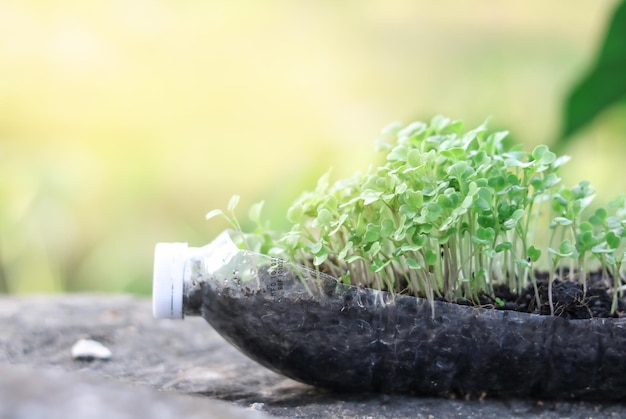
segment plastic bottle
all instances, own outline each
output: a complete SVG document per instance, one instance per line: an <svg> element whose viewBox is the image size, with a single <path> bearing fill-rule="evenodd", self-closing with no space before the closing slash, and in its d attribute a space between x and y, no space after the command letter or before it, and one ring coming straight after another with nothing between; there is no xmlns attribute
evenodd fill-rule
<svg viewBox="0 0 626 419"><path fill-rule="evenodd" d="M334 288L338 284L335 279L298 265L287 263L281 259L245 250L239 249L232 239L233 231L225 231L212 242L202 247L188 247L187 243L157 243L155 250L153 289L153 316L158 318L183 319L185 315L204 315L212 310L211 300L215 298L246 298L261 297L266 300L281 301L286 294L291 298L318 298L325 284ZM205 318L211 323L215 319Z"/></svg>
<svg viewBox="0 0 626 419"><path fill-rule="evenodd" d="M317 386L352 391L407 392L424 395L489 395L558 398L626 399L626 319L600 319L568 320L564 318L473 307L400 295L341 283L336 279L279 259L239 249L232 241L230 232L225 232L207 246L193 249L182 243L159 243L155 255L153 309L155 317L180 319L187 315L201 315L229 342L263 365L288 377Z"/></svg>
<svg viewBox="0 0 626 419"><path fill-rule="evenodd" d="M214 278L221 272L225 272L231 261L237 254L239 250L232 240L228 232L224 232L210 244L199 248L188 247L187 243L157 243L155 250L153 285L153 315L157 318L183 319L185 315L200 315L200 307L197 300L203 286L209 278Z"/></svg>

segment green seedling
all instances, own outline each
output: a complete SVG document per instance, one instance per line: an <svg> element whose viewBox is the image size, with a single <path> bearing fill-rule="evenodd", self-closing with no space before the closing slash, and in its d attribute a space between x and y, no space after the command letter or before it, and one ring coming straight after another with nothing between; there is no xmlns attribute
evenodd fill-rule
<svg viewBox="0 0 626 419"><path fill-rule="evenodd" d="M415 122L406 126L394 124L385 129L376 147L385 154L385 163L331 184L330 173L323 174L313 191L306 192L291 205L286 216L292 227L288 232L271 232L261 223L261 205L253 206L249 214L257 227L253 233L244 233L236 219L232 199L227 214L215 209L206 216L223 215L234 228L242 233L242 245L250 249L278 256L334 276L345 282L434 299L479 301L482 295L494 296L494 285L505 284L519 295L529 283L533 285L538 307L539 301L535 272L543 263L550 273L549 296L555 277L564 278L564 271L586 287L587 275L594 263L599 263L603 274L611 281L614 292L613 311L617 306L618 293L623 292L622 269L626 244L626 200L622 198L613 204L613 215L603 208L586 217L586 211L593 198L594 191L586 180L571 188L564 187L557 172L570 158L557 156L543 144L526 153L519 147L506 148L507 132L488 132L486 124L464 133L462 122L436 116L430 123ZM535 242L538 229L550 230L549 247L543 252ZM540 225L545 213L549 215L549 225Z"/></svg>

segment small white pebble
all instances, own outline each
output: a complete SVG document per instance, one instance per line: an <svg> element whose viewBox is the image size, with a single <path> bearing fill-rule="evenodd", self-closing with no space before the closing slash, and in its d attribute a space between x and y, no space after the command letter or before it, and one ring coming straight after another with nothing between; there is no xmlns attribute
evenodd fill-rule
<svg viewBox="0 0 626 419"><path fill-rule="evenodd" d="M250 407L252 410L261 411L264 409L264 403L253 403Z"/></svg>
<svg viewBox="0 0 626 419"><path fill-rule="evenodd" d="M106 360L111 358L112 353L107 347L96 341L89 339L80 339L72 346L71 351L72 358L76 360L99 359Z"/></svg>

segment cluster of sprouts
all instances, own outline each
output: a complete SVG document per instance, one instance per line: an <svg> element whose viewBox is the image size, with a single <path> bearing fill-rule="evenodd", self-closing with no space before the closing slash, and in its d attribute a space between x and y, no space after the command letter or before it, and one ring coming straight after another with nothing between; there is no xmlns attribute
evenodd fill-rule
<svg viewBox="0 0 626 419"><path fill-rule="evenodd" d="M616 200L610 213L605 209L587 210L595 192L586 180L568 189L557 173L569 157L558 157L543 144L527 152L518 147L505 148L506 132L489 132L485 124L465 133L461 122L437 116L430 123L416 122L405 126L394 124L384 130L377 148L387 155L383 164L331 184L328 172L321 177L315 190L305 193L289 207L287 217L293 228L284 234L261 229L261 203L251 207L250 215L259 227L254 233L244 235L246 247L279 256L334 276L347 283L435 299L479 301L482 295L493 295L496 284L505 284L518 295L531 283L540 306L535 273L538 266L548 266L550 296L553 281L567 271L570 279L581 283L585 291L590 269L599 269L613 291L613 312L622 289L622 272L626 242L626 203L624 199ZM549 245L543 250L535 244L536 231L549 229ZM229 206L231 224L240 230L234 214L235 198ZM209 213L209 217L223 213L217 210Z"/></svg>

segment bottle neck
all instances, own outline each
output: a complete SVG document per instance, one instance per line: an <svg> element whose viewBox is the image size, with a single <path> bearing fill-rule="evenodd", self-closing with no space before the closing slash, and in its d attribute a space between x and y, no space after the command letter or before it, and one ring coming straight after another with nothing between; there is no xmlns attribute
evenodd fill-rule
<svg viewBox="0 0 626 419"><path fill-rule="evenodd" d="M201 316L205 295L205 289L209 284L210 281L215 281L216 272L224 271L226 265L240 250L235 244L232 239L229 231L225 231L210 243L202 247L189 247L184 250L184 267L182 271L182 310L183 316Z"/></svg>
<svg viewBox="0 0 626 419"><path fill-rule="evenodd" d="M155 249L155 256L153 290L153 315L158 318L182 319L186 315L201 315L205 289L217 276L224 277L224 271L233 268L228 265L234 256L238 254L240 250L233 241L229 231L225 231L209 244L202 247L188 247L187 243L158 243ZM215 275L221 271L221 275Z"/></svg>
<svg viewBox="0 0 626 419"><path fill-rule="evenodd" d="M182 308L183 316L200 316L203 302L203 286L206 281L206 273L202 261L202 248L187 248L182 279Z"/></svg>

